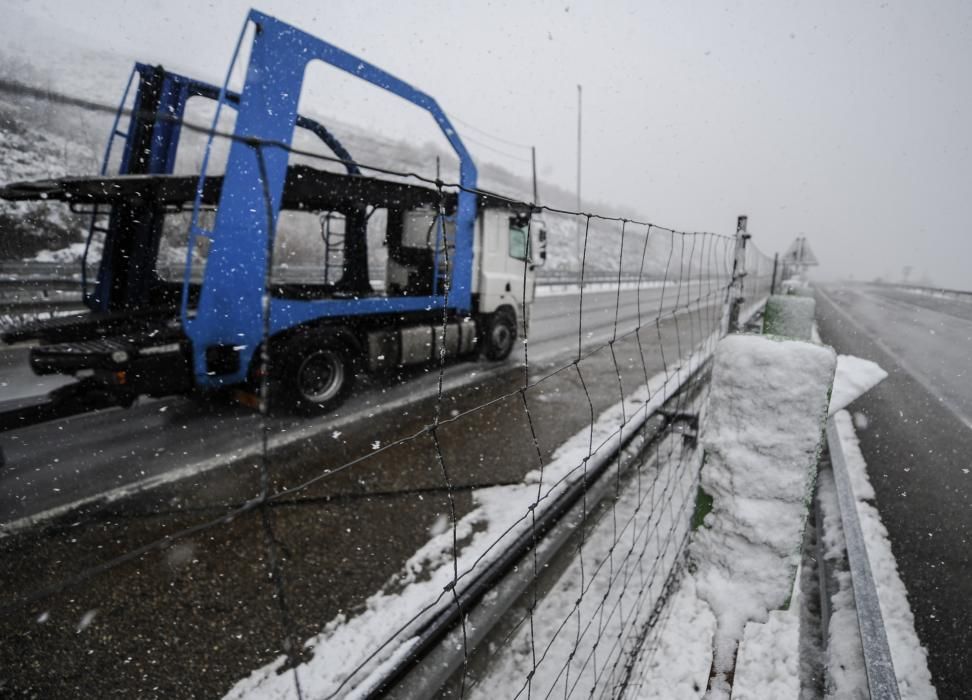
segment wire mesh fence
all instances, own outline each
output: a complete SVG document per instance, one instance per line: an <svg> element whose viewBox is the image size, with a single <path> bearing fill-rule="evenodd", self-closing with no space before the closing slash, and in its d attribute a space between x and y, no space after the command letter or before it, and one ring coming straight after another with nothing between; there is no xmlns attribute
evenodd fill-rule
<svg viewBox="0 0 972 700"><path fill-rule="evenodd" d="M345 161L325 154L222 132L182 121L178 125L251 151L257 208L251 215L267 232L264 249L253 254L259 267L262 337L241 396L255 397L249 409L223 401L141 400L129 412L109 411L5 433L3 555L15 565L3 582L2 654L7 690L50 696L96 694L327 697L380 695L403 678L449 633L456 642L446 691L458 697L619 696L630 680L630 659L655 623L676 580L695 502L700 458L693 441L709 356L723 331L734 297L742 296L744 319L770 292L773 262L748 242L738 258L735 236L680 231L631 219L545 206L378 164L354 163L364 178L406 183L422 214L432 296L443 301L422 317L428 363L381 372L357 372L360 392L324 417L298 418L273 412L296 361L289 353L308 340L279 332L274 304L295 294L318 301L405 296L391 274L350 294L329 284L294 286L301 269L283 246L288 213L309 207L273 190L267 161L287 156L290 172L309 178ZM516 343L511 362L467 361L454 349L470 311L451 306L458 194L465 191L511 214L528 211L531 228L542 218L552 230L577 232L577 269L557 272L556 289L535 295L530 227L517 260L518 278L508 285ZM192 318L208 280L207 238L200 214L209 205L200 186L192 222L183 214L170 242L187 260L179 299ZM490 593L478 584L498 572L526 571L526 592L486 630L467 622ZM566 554L541 564L544 536L567 522ZM346 221L366 202L351 199L315 217L341 209ZM488 318L476 321L479 346L495 331ZM68 98L59 100L90 110L107 108ZM392 213L367 213L388 228Z"/></svg>

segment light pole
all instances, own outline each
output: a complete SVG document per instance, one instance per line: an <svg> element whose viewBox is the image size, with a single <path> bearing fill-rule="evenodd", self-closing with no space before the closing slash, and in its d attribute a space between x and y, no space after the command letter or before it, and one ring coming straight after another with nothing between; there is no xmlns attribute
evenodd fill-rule
<svg viewBox="0 0 972 700"><path fill-rule="evenodd" d="M577 175L576 194L577 198L576 211L581 212L581 175L582 153L582 87L579 83L577 86ZM582 247L581 221L579 216L577 222L577 256L578 264L581 263L582 254L581 245Z"/></svg>

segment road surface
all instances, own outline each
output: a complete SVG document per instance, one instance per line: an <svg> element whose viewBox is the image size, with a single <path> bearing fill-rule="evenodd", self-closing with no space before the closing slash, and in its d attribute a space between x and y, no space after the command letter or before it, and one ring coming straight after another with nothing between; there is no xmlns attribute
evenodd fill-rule
<svg viewBox="0 0 972 700"><path fill-rule="evenodd" d="M469 511L476 488L523 481L524 474L541 466L564 441L653 375L668 370L719 327L723 296L714 286L703 304L685 305L700 294L654 288L641 290L643 328L638 334L638 293L623 290L616 326L616 292L585 292L583 322L578 334L578 294L538 299L530 331L530 384L524 389L523 354L507 363L462 362L449 365L443 374L442 418L453 419L436 428L438 449L425 429L437 409L438 370L416 369L407 378L366 381L339 413L312 420L274 419L268 424L272 450L266 463L260 459L261 418L243 407L171 399L86 415L2 435L8 463L0 473L0 502L7 525L63 507L66 512L0 538L0 557L16 564L0 581L0 600L8 601L66 580L161 538L209 522L218 525L133 559L0 618L0 664L9 680L5 690L47 697L101 696L121 692L133 697L216 696L281 652L279 596L268 575L267 517L281 553L282 580L295 638L309 639L338 614L353 615L371 594L382 589L440 524ZM259 495L266 475L271 492L305 483L307 487L264 510L226 519L227 511ZM78 500L117 496L115 502L78 505ZM79 621L97 615L79 638ZM583 358L576 363L579 336Z"/></svg>
<svg viewBox="0 0 972 700"><path fill-rule="evenodd" d="M819 289L817 315L822 339L840 351L874 360L889 372L889 378L850 407L856 418L859 438L881 513L915 617L918 636L929 652L929 667L940 698L966 698L972 663L972 471L972 301L939 298L884 287L844 286Z"/></svg>
<svg viewBox="0 0 972 700"><path fill-rule="evenodd" d="M222 467L235 456L251 454L260 448L261 417L246 407L179 398L145 401L130 410L110 409L0 434L6 464L0 475L0 524L56 511L109 493L113 496ZM583 353L601 346L615 334L615 311L618 309L617 335L624 340L638 326L640 304L642 321L648 324L641 337L653 372L663 368L701 340L702 326L712 327L720 310L715 304L706 307L704 315L685 316L687 289L622 290L619 305L616 291L585 293L583 319L579 329L580 299L577 293L539 297L533 311L528 344L534 380L578 354L578 330ZM400 377L361 381L361 391L332 415L310 420L276 418L268 426L274 445L286 445L324 431L348 433L350 425L367 422L367 432L380 440L397 435L388 417L372 420L375 414L402 407L419 397L432 397L438 391L438 371L434 366L411 371ZM459 362L450 364L444 374L445 387L451 390L486 383L507 392L513 368L523 364L522 346L508 363ZM660 313L670 314L677 304L682 315L692 320L680 327L665 317L666 334L661 343L652 319ZM234 489L229 498L245 499L254 495ZM575 408L579 416L587 416L586 401Z"/></svg>

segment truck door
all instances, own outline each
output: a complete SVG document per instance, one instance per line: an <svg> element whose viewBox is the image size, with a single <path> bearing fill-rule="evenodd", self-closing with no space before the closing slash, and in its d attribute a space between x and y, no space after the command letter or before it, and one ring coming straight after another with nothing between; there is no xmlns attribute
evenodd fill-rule
<svg viewBox="0 0 972 700"><path fill-rule="evenodd" d="M530 305L534 299L535 287L535 267L533 260L531 221L530 216L519 214L506 217L507 243L506 270L509 276L513 278L513 294L523 303Z"/></svg>
<svg viewBox="0 0 972 700"><path fill-rule="evenodd" d="M519 214L504 208L492 208L484 210L481 221L481 236L477 241L477 259L479 263L478 285L476 290L479 296L479 312L486 314L492 313L502 306L511 306L520 314L522 303L530 304L534 299L535 276L534 265L530 258L532 252L530 219L528 214Z"/></svg>

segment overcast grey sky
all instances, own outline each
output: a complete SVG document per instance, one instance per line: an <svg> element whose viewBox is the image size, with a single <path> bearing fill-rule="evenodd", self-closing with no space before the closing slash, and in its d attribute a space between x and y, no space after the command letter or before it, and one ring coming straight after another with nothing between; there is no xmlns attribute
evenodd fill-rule
<svg viewBox="0 0 972 700"><path fill-rule="evenodd" d="M731 232L737 213L748 213L755 239L765 252L782 251L798 235L805 234L821 261L820 275L899 278L904 264L944 285L972 289L972 1L872 2L407 2L263 0L257 7L376 63L436 97L448 113L502 138L537 146L543 177L571 189L575 178L576 84L584 84L584 197L626 206L661 224L685 229ZM130 60L141 59L216 79L224 72L249 3L117 0L0 2L1 11L38 18L39 36L16 39L40 66L65 30L80 40L118 54L123 73Z"/></svg>

